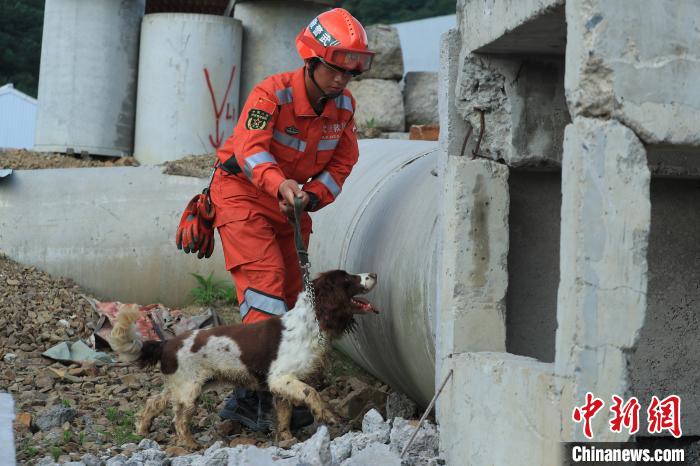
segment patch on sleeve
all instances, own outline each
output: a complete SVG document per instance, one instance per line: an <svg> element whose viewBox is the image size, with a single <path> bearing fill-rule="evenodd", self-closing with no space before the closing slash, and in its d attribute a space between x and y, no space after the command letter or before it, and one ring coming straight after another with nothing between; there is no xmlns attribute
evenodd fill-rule
<svg viewBox="0 0 700 466"><path fill-rule="evenodd" d="M249 111L245 127L249 130L265 130L271 118L271 114L262 110L255 108L249 109Z"/></svg>

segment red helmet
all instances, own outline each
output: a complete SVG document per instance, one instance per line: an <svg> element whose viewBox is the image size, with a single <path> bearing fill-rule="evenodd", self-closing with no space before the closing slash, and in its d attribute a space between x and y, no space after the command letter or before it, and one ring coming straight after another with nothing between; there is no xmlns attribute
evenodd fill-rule
<svg viewBox="0 0 700 466"><path fill-rule="evenodd" d="M344 9L336 8L321 14L314 18L308 26L302 29L296 39L296 47L302 59L319 58L325 62L348 71L363 72L369 70L375 53L368 50L368 42L365 30L360 22Z"/></svg>

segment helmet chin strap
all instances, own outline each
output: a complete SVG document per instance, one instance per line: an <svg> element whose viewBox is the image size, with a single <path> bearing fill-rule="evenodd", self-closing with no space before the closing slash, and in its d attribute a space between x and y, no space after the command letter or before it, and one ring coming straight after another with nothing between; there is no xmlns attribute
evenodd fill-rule
<svg viewBox="0 0 700 466"><path fill-rule="evenodd" d="M316 87L322 96L318 100L318 104L325 100L333 99L337 97L342 94L342 91L338 93L326 93L318 84L315 79L314 75L314 71L319 62L313 59L309 61L309 62L306 68L310 78L312 82Z"/></svg>

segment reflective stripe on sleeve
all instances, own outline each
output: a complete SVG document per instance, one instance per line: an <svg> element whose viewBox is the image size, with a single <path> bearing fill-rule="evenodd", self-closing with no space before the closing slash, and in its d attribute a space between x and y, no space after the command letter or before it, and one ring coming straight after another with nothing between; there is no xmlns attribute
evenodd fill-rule
<svg viewBox="0 0 700 466"><path fill-rule="evenodd" d="M301 152L304 152L306 148L306 144L305 141L295 138L285 133L279 131L275 129L273 132L273 139L279 143L285 146Z"/></svg>
<svg viewBox="0 0 700 466"><path fill-rule="evenodd" d="M320 140L317 147L317 150L334 150L336 147L339 141L339 139L328 139L324 140Z"/></svg>
<svg viewBox="0 0 700 466"><path fill-rule="evenodd" d="M345 95L340 95L334 99L337 108L340 109L344 109L353 112L353 110L352 101L350 97Z"/></svg>
<svg viewBox="0 0 700 466"><path fill-rule="evenodd" d="M240 305L240 313L243 319L252 307L258 310L269 314L281 316L285 314L288 309L286 303L281 299L270 296L262 293L250 288L247 288L244 294L245 301Z"/></svg>
<svg viewBox="0 0 700 466"><path fill-rule="evenodd" d="M331 193L335 198L340 192L340 188L327 171L323 171L322 173L318 175L315 179L319 181L328 188Z"/></svg>
<svg viewBox="0 0 700 466"><path fill-rule="evenodd" d="M291 103L293 102L292 88L288 86L288 88L281 89L276 91L276 94L280 105Z"/></svg>
<svg viewBox="0 0 700 466"><path fill-rule="evenodd" d="M277 163L273 156L268 152L264 151L252 155L245 158L244 167L244 172L248 179L252 180L252 174L254 167L258 165L258 164L270 162L275 164Z"/></svg>

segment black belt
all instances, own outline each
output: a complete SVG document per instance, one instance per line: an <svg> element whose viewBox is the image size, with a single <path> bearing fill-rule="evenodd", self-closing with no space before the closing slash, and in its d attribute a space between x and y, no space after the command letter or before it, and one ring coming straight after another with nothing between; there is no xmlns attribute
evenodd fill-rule
<svg viewBox="0 0 700 466"><path fill-rule="evenodd" d="M236 175L242 172L242 170L239 165L234 154L228 159L224 163L218 162L216 166L220 168L229 174Z"/></svg>

